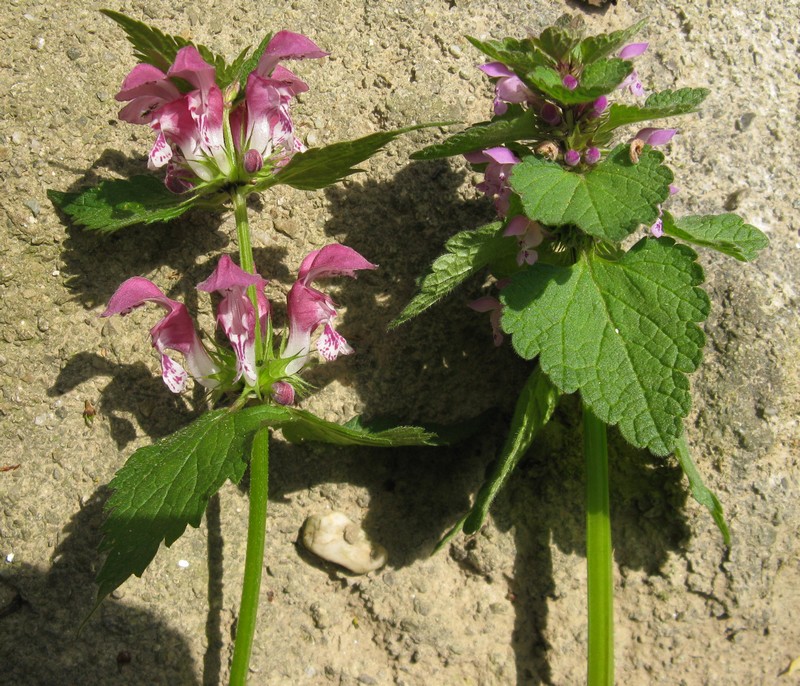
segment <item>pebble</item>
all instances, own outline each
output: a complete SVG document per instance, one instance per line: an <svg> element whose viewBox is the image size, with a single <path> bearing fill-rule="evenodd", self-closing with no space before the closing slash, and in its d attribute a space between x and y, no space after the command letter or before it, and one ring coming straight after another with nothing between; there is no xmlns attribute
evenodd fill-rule
<svg viewBox="0 0 800 686"><path fill-rule="evenodd" d="M10 553L6 555L5 560L8 564L13 563L15 557L14 553Z"/></svg>
<svg viewBox="0 0 800 686"><path fill-rule="evenodd" d="M104 91L100 91L96 92L96 94L97 99L101 102L106 102L109 98L110 97L108 93Z"/></svg>
<svg viewBox="0 0 800 686"><path fill-rule="evenodd" d="M24 202L24 204L31 212L34 216L38 216L41 210L41 205L37 200L33 199L29 199Z"/></svg>
<svg viewBox="0 0 800 686"><path fill-rule="evenodd" d="M45 42L45 38L40 36L35 38L31 41L31 48L35 50L40 50L44 48Z"/></svg>
<svg viewBox="0 0 800 686"><path fill-rule="evenodd" d="M11 136L11 140L13 144L18 145L22 143L23 141L23 136L21 132L18 131L14 131Z"/></svg>
<svg viewBox="0 0 800 686"><path fill-rule="evenodd" d="M82 56L82 52L78 48L72 47L67 50L67 57L71 60L77 60Z"/></svg>
<svg viewBox="0 0 800 686"><path fill-rule="evenodd" d="M190 565L189 561L185 560L186 559L182 559L177 562L177 566L182 569L187 569Z"/></svg>
<svg viewBox="0 0 800 686"><path fill-rule="evenodd" d="M306 144L310 147L316 146L319 142L319 137L316 131L312 131L307 134L306 139Z"/></svg>
<svg viewBox="0 0 800 686"><path fill-rule="evenodd" d="M462 56L463 52L461 48L457 45L454 44L449 47L448 50L451 55L457 58Z"/></svg>
<svg viewBox="0 0 800 686"><path fill-rule="evenodd" d="M355 574L365 574L378 569L386 564L388 555L384 547L370 542L362 529L341 512L330 512L324 515L313 515L307 518L303 526L302 541L307 549L321 558L339 565Z"/></svg>

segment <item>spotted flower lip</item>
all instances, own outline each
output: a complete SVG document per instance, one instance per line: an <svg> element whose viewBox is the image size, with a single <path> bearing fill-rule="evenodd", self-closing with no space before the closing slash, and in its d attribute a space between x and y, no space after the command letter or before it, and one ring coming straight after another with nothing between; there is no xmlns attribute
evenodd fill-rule
<svg viewBox="0 0 800 686"><path fill-rule="evenodd" d="M493 200L497 211L500 216L505 216L509 208L511 189L509 182L511 170L520 160L510 149L500 146L465 154L467 161L473 164L487 163L484 173L484 180L475 187Z"/></svg>
<svg viewBox="0 0 800 686"><path fill-rule="evenodd" d="M321 326L325 327L316 347L323 358L330 361L342 354L351 354L353 350L344 338L333 327L332 323L336 316L335 304L329 296L312 287L311 283L319 279L340 276L356 277L355 271L378 268L350 247L337 244L331 244L311 253L304 259L298 272L298 279L293 285L287 297L287 313L289 321L289 333L282 357L290 360L286 368L286 375L294 374L304 366L310 355L312 334Z"/></svg>
<svg viewBox="0 0 800 686"><path fill-rule="evenodd" d="M142 277L132 277L124 282L113 295L101 317L108 317L114 315L125 315L147 302L153 302L166 309L167 313L150 331L153 346L161 354L162 376L165 383L172 392L179 393L185 389L189 374L206 387L210 389L217 387L217 381L212 378L219 370L204 348L195 330L193 321L185 305L169 298L151 281ZM188 372L176 361L165 352L172 349L183 354Z"/></svg>
<svg viewBox="0 0 800 686"><path fill-rule="evenodd" d="M519 104L530 102L534 97L533 93L516 74L505 65L500 62L492 62L477 67L490 77L498 79L495 85L495 97L493 105L495 115L503 115L508 109L508 104Z"/></svg>

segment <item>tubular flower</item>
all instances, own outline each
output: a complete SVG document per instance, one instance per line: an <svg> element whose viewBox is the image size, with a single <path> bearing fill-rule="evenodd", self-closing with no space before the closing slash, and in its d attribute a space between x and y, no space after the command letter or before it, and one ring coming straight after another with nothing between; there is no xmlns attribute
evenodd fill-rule
<svg viewBox="0 0 800 686"><path fill-rule="evenodd" d="M493 105L495 115L503 115L508 109L508 104L517 104L530 103L534 97L533 93L516 74L503 64L499 62L493 62L481 65L479 69L489 76L497 79L495 86L495 97Z"/></svg>
<svg viewBox="0 0 800 686"><path fill-rule="evenodd" d="M185 305L169 298L152 282L142 277L132 277L123 283L112 296L105 311L100 316L107 317L118 314L123 316L146 302L153 302L166 309L167 313L150 331L153 346L161 354L162 376L165 383L172 392L179 393L185 389L188 376L187 371L165 352L169 349L183 353L188 371L196 380L209 389L217 387L217 381L212 378L219 370L206 351L195 330L193 322Z"/></svg>
<svg viewBox="0 0 800 686"><path fill-rule="evenodd" d="M494 147L479 152L467 153L464 157L472 164L487 163L483 182L476 185L477 190L481 191L493 200L499 216L503 217L508 213L511 191L509 183L511 168L521 161L508 149L504 147Z"/></svg>
<svg viewBox="0 0 800 686"><path fill-rule="evenodd" d="M624 80L619 86L620 89L626 89L633 95L637 97L645 96L646 92L635 69ZM627 45L620 50L619 57L625 60L637 57L644 53L649 44L645 42L643 43L636 43Z"/></svg>
<svg viewBox="0 0 800 686"><path fill-rule="evenodd" d="M292 97L309 89L305 83L277 62L284 59L320 58L328 55L303 35L281 30L270 40L256 68L247 76L244 99L231 112L216 80L216 69L203 59L196 47L191 45L181 48L166 73L149 64L138 64L126 78L115 99L128 102L118 114L121 119L131 123L148 125L158 134L148 157L151 170L167 166L166 186L174 192L184 192L199 183L231 177L237 165L251 175L259 172L267 159L275 155L279 157L271 166L285 162L291 154L305 148L296 137L288 110ZM224 126L227 117L230 121L233 138L231 149L225 139Z"/></svg>
<svg viewBox="0 0 800 686"><path fill-rule="evenodd" d="M504 236L514 236L518 237L519 252L517 256L517 264L520 266L527 264L532 265L538 260L538 253L534 249L542 243L544 236L541 225L537 222L530 220L522 214L511 219L503 233Z"/></svg>
<svg viewBox="0 0 800 686"><path fill-rule="evenodd" d="M263 292L267 282L260 275L247 273L233 263L229 256L223 255L211 276L197 286L198 290L209 292L219 292L223 297L217 309L217 322L230 342L236 357L237 364L234 382L243 376L249 385L255 385L257 381L256 358L255 346L257 320L263 334L269 314L269 304ZM249 286L255 286L259 308L257 314L247 291Z"/></svg>
<svg viewBox="0 0 800 686"><path fill-rule="evenodd" d="M484 296L468 303L468 307L478 312L488 312L490 315L490 323L492 328L494 345L499 347L503 342L504 338L500 324L502 312L502 305L497 298L490 296Z"/></svg>
<svg viewBox="0 0 800 686"><path fill-rule="evenodd" d="M354 352L345 339L331 326L336 314L335 304L331 298L310 285L318 279L339 276L355 277L356 270L373 269L377 267L350 247L334 244L312 252L305 258L300 267L297 280L292 287L287 297L287 311L289 323L289 332L282 358L290 360L286 368L286 375L294 374L304 366L310 355L312 334L321 326L325 326L317 344L317 349L325 360L332 360L341 354L349 354Z"/></svg>

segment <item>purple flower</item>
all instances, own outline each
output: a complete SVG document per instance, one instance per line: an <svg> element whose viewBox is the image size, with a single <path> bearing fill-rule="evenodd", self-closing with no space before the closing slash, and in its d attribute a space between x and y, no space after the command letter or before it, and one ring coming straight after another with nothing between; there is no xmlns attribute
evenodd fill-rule
<svg viewBox="0 0 800 686"><path fill-rule="evenodd" d="M593 102L592 107L590 114L591 118L597 118L604 112L608 105L608 98L604 95L599 97Z"/></svg>
<svg viewBox="0 0 800 686"><path fill-rule="evenodd" d="M236 356L237 364L235 381L243 376L249 385L256 385L257 379L255 346L256 338L256 322L258 321L263 335L266 331L267 319L269 315L269 304L263 292L267 282L257 274L250 274L234 264L229 255L222 255L216 268L209 278L197 285L198 290L209 292L219 292L223 297L217 309L217 321L230 342ZM258 307L257 314L247 291L250 286L256 287Z"/></svg>
<svg viewBox="0 0 800 686"><path fill-rule="evenodd" d="M580 163L581 159L581 154L578 150L570 149L564 155L564 162L569 166L575 166Z"/></svg>
<svg viewBox="0 0 800 686"><path fill-rule="evenodd" d="M291 288L287 298L287 313L289 321L289 332L282 358L290 360L286 367L286 375L294 374L304 366L310 355L312 334L321 326L325 326L317 344L317 349L325 360L332 360L341 354L351 354L353 350L344 338L331 326L336 314L335 304L331 298L310 285L318 279L339 276L355 277L356 270L375 269L376 265L369 262L356 251L343 245L333 244L312 252L305 258L300 267L297 280Z"/></svg>
<svg viewBox="0 0 800 686"><path fill-rule="evenodd" d="M487 164L484 174L484 181L476 185L477 189L493 200L498 214L504 217L508 211L511 192L509 182L511 170L520 160L508 149L504 147L494 147L479 152L467 153L464 157L472 164Z"/></svg>
<svg viewBox="0 0 800 686"><path fill-rule="evenodd" d="M662 237L664 233L663 230L663 221L660 216L650 228L650 232L654 237L658 238Z"/></svg>
<svg viewBox="0 0 800 686"><path fill-rule="evenodd" d="M587 149L585 153L584 158L587 164L596 164L600 160L601 156L601 152L599 148L592 146Z"/></svg>
<svg viewBox="0 0 800 686"><path fill-rule="evenodd" d="M521 266L526 263L530 265L534 264L538 258L538 254L533 248L537 247L542 243L544 236L541 225L537 222L533 221L522 215L512 218L503 233L504 236L517 236L520 250L517 256L517 264Z"/></svg>
<svg viewBox="0 0 800 686"><path fill-rule="evenodd" d="M479 69L489 76L498 79L495 85L495 97L493 105L495 115L502 115L508 110L508 104L519 104L529 102L533 99L534 94L514 72L500 62L492 62L480 66Z"/></svg>
<svg viewBox="0 0 800 686"><path fill-rule="evenodd" d="M478 312L490 312L490 321L492 328L494 345L499 347L503 343L504 337L500 325L500 320L502 312L502 305L498 299L491 296L484 296L468 303L468 307Z"/></svg>
<svg viewBox="0 0 800 686"><path fill-rule="evenodd" d="M643 42L639 43L630 44L622 48L619 53L619 57L624 60L627 60L639 56L645 52L648 47L649 43Z"/></svg>
<svg viewBox="0 0 800 686"><path fill-rule="evenodd" d="M634 138L640 140L649 145L654 146L664 145L671 141L671 140L677 132L677 129L642 128Z"/></svg>
<svg viewBox="0 0 800 686"><path fill-rule="evenodd" d="M643 97L646 93L635 69L623 80L619 87L621 89L626 89L633 95L637 97ZM641 55L648 48L648 43L638 43L630 44L622 48L619 54L620 58L625 59L633 58Z"/></svg>
<svg viewBox="0 0 800 686"><path fill-rule="evenodd" d="M165 296L157 286L144 277L132 277L123 283L112 296L105 311L100 316L107 317L117 314L124 315L147 302L153 302L166 309L167 313L150 331L153 347L161 353L162 376L165 383L172 392L178 393L185 389L188 374L180 364L166 354L166 350L174 350L183 354L188 371L194 378L207 388L214 388L219 384L211 377L219 371L203 346L195 330L193 321L184 305Z"/></svg>
<svg viewBox="0 0 800 686"><path fill-rule="evenodd" d="M547 102L541 107L540 116L543 121L551 126L556 126L560 124L562 120L561 111L556 105Z"/></svg>
<svg viewBox="0 0 800 686"><path fill-rule="evenodd" d="M566 74L562 79L562 83L568 90L572 91L576 89L579 84L578 79L574 75L570 74Z"/></svg>

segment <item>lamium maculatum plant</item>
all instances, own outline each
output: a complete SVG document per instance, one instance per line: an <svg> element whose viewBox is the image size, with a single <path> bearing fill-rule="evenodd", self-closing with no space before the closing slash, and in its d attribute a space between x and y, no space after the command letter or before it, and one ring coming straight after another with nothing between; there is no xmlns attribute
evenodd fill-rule
<svg viewBox="0 0 800 686"><path fill-rule="evenodd" d="M98 574L98 603L133 574L141 576L162 544L172 545L190 525L198 527L208 502L227 480L239 483L249 465L250 504L245 572L229 683L245 684L254 635L263 563L268 492L269 437L271 429L280 428L286 440L384 447L433 444L439 439L424 428L403 426L373 430L358 418L340 426L293 406L309 387L299 374L313 359L314 347L326 361L354 351L333 325L337 310L332 298L314 286L317 281L377 267L353 249L335 243L311 252L303 261L287 297L287 318L282 334L265 294L266 280L255 271L246 197L282 184L305 190L324 188L360 170L355 167L402 133L421 127L376 133L356 140L307 151L297 134L289 112L293 98L309 87L283 65L284 61L322 58L328 54L305 36L287 31L267 35L255 50L244 49L231 64L205 46L162 32L114 11L102 12L123 27L139 62L125 79L116 99L124 103L118 117L128 123L151 127L155 138L147 162L151 172L126 179L111 179L79 192L48 191L51 201L75 223L105 234L131 225L170 221L190 210L234 208L240 264L224 254L198 290L219 293L216 320L226 343L215 343L214 331L201 338L185 305L166 296L152 281L138 275L127 279L114 294L102 316L125 315L148 302L166 311L150 332L168 391L182 393L192 379L206 390L211 409L189 425L153 445L135 451L111 481L101 548L107 555Z"/></svg>
<svg viewBox="0 0 800 686"><path fill-rule="evenodd" d="M708 508L729 545L729 534L718 499L703 483L689 452L684 425L691 403L688 375L699 366L706 337L699 325L709 315L709 299L703 289L704 274L691 245L716 250L741 261L750 261L769 243L763 233L734 214L674 217L667 208L670 196L678 190L660 149L676 135L676 129L642 126L646 122L695 112L708 94L706 88L683 88L647 94L632 61L647 49L647 43L633 41L644 22L613 33L584 37L581 22L566 16L537 36L470 42L491 60L479 68L495 82L494 116L413 155L421 161L462 155L484 178L477 188L492 200L499 218L486 226L455 234L420 283L419 291L393 324L397 325L423 312L469 277L488 268L496 290L471 303L472 309L489 313L496 345L508 337L516 352L531 363L531 374L519 397L506 442L472 507L441 542L462 531L470 535L480 529L494 498L552 414L561 394L578 393L582 404L586 484L588 595L588 683L593 686L613 684L613 590L606 429L611 424L634 446L664 457L673 453L686 474L693 497Z"/></svg>

